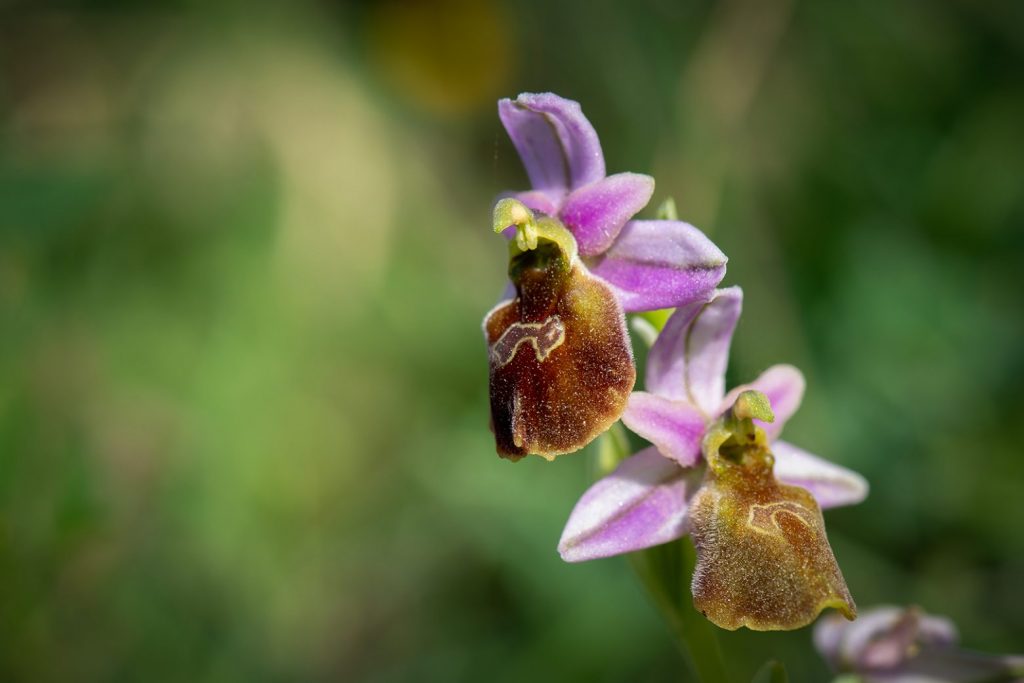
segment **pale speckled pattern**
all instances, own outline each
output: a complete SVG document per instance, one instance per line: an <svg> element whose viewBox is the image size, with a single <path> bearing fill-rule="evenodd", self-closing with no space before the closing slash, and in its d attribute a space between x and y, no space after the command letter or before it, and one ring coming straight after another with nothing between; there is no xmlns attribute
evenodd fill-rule
<svg viewBox="0 0 1024 683"><path fill-rule="evenodd" d="M767 451L755 452L752 462L726 463L721 473L710 473L690 504L691 530L698 556L692 580L694 606L716 625L731 631L744 626L753 630L791 630L810 624L825 607L838 608L849 620L856 617L856 608L826 537L823 518L814 498L804 489L777 483L767 463Z"/></svg>

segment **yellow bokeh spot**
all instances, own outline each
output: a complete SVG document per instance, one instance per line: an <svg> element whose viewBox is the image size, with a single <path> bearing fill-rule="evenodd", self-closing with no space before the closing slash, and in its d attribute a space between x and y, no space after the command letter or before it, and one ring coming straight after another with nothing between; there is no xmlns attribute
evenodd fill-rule
<svg viewBox="0 0 1024 683"><path fill-rule="evenodd" d="M422 107L440 114L457 114L484 105L491 106L504 90L516 41L513 23L506 20L500 6L492 0L431 0L418 2L391 1L379 4L371 12L368 35L370 59L390 84L402 95Z"/></svg>

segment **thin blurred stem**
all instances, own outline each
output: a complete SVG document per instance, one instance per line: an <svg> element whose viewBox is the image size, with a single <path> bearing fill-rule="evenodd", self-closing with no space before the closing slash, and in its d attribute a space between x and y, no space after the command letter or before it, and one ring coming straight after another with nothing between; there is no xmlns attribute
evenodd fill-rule
<svg viewBox="0 0 1024 683"><path fill-rule="evenodd" d="M668 622L683 653L697 681L704 683L726 683L729 681L715 627L693 607L689 584L696 558L692 543L686 538L630 555L631 564Z"/></svg>
<svg viewBox="0 0 1024 683"><path fill-rule="evenodd" d="M683 596L679 610L679 618L682 628L678 633L680 640L688 647L698 673L706 683L719 681L724 682L728 680L721 647L718 639L717 628L693 606L690 582L696 562L696 550L688 537L678 542L683 556L684 570L681 574L682 590Z"/></svg>

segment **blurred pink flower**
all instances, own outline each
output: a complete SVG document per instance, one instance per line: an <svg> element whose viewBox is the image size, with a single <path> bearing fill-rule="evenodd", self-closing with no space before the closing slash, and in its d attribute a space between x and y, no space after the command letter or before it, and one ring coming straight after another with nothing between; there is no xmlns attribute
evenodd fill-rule
<svg viewBox="0 0 1024 683"><path fill-rule="evenodd" d="M956 626L947 618L929 615L917 608L882 606L866 610L856 622L851 623L830 614L815 626L814 639L816 647L836 672L856 673L865 683L983 683L1024 681L1024 657L982 654L959 649Z"/></svg>

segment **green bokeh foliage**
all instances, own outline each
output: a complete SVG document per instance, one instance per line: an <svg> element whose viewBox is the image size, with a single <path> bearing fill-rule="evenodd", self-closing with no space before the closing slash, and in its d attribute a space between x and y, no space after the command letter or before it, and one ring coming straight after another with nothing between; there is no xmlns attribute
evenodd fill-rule
<svg viewBox="0 0 1024 683"><path fill-rule="evenodd" d="M527 183L495 114L494 100L525 90L552 90L580 101L601 135L610 171L652 172L659 182L650 211L668 195L731 256L726 284L742 284L747 296L728 375L734 384L779 361L797 364L809 378L804 406L787 428L788 439L865 474L873 488L867 503L825 516L835 550L858 604L914 603L957 620L969 647L1006 652L1024 643L1023 459L1015 434L1022 412L1024 177L1024 15L1018 3L866 3L467 2L436 0L411 22L405 5L297 3L259 10L237 3L0 4L0 679L15 681L555 680L668 681L684 676L671 636L621 558L566 566L554 550L562 525L588 480L588 454L512 465L496 458L487 428L486 356L478 324L504 285L505 249L488 228L496 192ZM748 680L768 658L784 662L792 680L822 680L826 672L804 632L723 635L736 678Z"/></svg>

